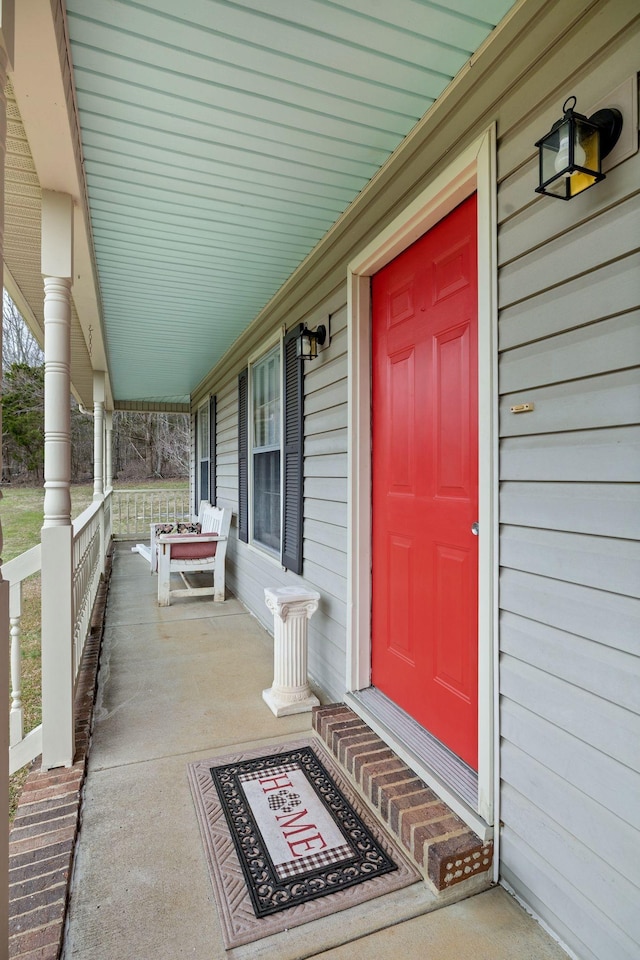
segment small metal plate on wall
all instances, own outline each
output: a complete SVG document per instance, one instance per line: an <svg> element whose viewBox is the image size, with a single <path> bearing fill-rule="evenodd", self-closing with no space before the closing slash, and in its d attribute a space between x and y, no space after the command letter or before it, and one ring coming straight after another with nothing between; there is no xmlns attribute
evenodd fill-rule
<svg viewBox="0 0 640 960"><path fill-rule="evenodd" d="M589 117L599 109L615 107L620 110L623 116L623 127L621 136L616 145L602 163L602 171L606 173L635 154L638 150L638 86L637 77L635 73L590 108L588 112Z"/></svg>
<svg viewBox="0 0 640 960"><path fill-rule="evenodd" d="M523 413L530 412L534 410L534 406L533 402L529 402L510 406L511 413Z"/></svg>

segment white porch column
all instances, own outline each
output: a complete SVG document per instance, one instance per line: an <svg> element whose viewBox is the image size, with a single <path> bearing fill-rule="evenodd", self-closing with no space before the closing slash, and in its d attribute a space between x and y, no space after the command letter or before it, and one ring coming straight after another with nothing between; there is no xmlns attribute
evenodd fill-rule
<svg viewBox="0 0 640 960"><path fill-rule="evenodd" d="M312 694L307 675L307 622L317 609L320 597L319 592L293 587L285 587L276 589L265 588L265 603L274 616L274 679L271 689L263 691L263 698L274 714L278 717L310 711L320 701Z"/></svg>
<svg viewBox="0 0 640 960"><path fill-rule="evenodd" d="M73 548L70 489L70 389L71 284L73 273L73 204L71 196L44 190L42 200L42 271L44 276L45 362L45 406L44 523L42 532L42 656L43 769L72 765L74 756L73 692L74 684L73 641Z"/></svg>
<svg viewBox="0 0 640 960"><path fill-rule="evenodd" d="M103 477L104 473L104 414L105 392L105 376L104 372L94 370L93 377L94 423L94 485L93 500L102 500L104 495Z"/></svg>
<svg viewBox="0 0 640 960"><path fill-rule="evenodd" d="M105 488L108 492L112 487L113 481L112 452L113 416L112 412L105 412Z"/></svg>
<svg viewBox="0 0 640 960"><path fill-rule="evenodd" d="M94 483L93 500L103 503L104 499L104 458L105 424L104 410L105 398L105 374L101 371L93 371L94 426ZM106 538L104 508L100 514L99 520L100 528L100 572L104 574L105 566Z"/></svg>
<svg viewBox="0 0 640 960"><path fill-rule="evenodd" d="M2 273L4 246L4 176L6 147L6 115L5 82L13 60L14 22L14 0L1 0L0 5L0 280ZM2 825L0 832L0 862L8 867L8 807L9 789L8 776L9 726L5 719L0 725L0 818ZM2 579L1 558L0 561L0 689L7 690L9 682L9 632L9 582ZM5 867L0 884L0 944L8 943L8 873ZM2 414L0 405L0 476L2 471ZM2 356L2 332L0 324L0 359ZM0 554L3 546L2 530L0 525Z"/></svg>

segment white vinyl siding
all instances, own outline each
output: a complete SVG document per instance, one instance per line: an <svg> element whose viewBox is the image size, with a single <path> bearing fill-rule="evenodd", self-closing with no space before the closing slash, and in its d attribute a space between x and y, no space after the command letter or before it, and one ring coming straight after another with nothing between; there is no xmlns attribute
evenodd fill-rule
<svg viewBox="0 0 640 960"><path fill-rule="evenodd" d="M331 315L331 345L320 353L320 360L307 364L304 388L305 395L304 484L305 499L304 522L304 576L322 595L321 606L310 622L309 670L311 674L334 699L340 700L345 690L347 566L346 542L347 438L347 351L346 306Z"/></svg>
<svg viewBox="0 0 640 960"><path fill-rule="evenodd" d="M343 298L338 296L331 319L331 343L316 361L306 364L304 382L304 564L302 578L284 569L261 551L238 543L235 518L227 558L227 581L230 589L272 633L273 618L264 604L264 588L301 583L321 593L320 606L309 623L309 674L316 687L326 698L340 700L344 693L346 662L346 574L347 378L346 305L338 306ZM218 499L237 513L238 501L237 463L237 381L233 378L218 391L218 444L217 469ZM311 327L326 319L326 313L319 313L317 321L312 318Z"/></svg>
<svg viewBox="0 0 640 960"><path fill-rule="evenodd" d="M605 181L568 204L545 198L534 200L535 163L531 145L549 126L544 84L537 99L517 91L499 111L507 116L530 111L525 122L499 127L499 215L500 566L501 820L502 877L553 929L582 960L633 960L640 955L639 799L640 795L640 551L639 547L640 405L638 366L640 359L640 278L638 262L640 154L612 170ZM637 29L630 28L602 50L605 39L592 21L577 28L572 42L582 42L577 72L562 79L573 61L551 57L539 65L541 73L552 68L559 116L562 98L575 92L583 109L637 69ZM511 405L532 401L534 413L513 415ZM527 79L526 91L538 86L534 74Z"/></svg>
<svg viewBox="0 0 640 960"><path fill-rule="evenodd" d="M217 441L216 474L217 504L224 506L228 506L237 514L238 505L237 406L237 382L230 382L217 395L217 424L216 433Z"/></svg>

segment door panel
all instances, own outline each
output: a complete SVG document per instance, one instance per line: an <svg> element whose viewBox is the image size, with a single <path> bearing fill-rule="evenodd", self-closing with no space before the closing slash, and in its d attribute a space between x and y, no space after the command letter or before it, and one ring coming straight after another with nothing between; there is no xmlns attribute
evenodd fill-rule
<svg viewBox="0 0 640 960"><path fill-rule="evenodd" d="M476 197L472 196L372 278L372 327L373 349L372 386L372 683L469 764L477 767L477 539L470 530L478 515L477 408L477 306Z"/></svg>
<svg viewBox="0 0 640 960"><path fill-rule="evenodd" d="M403 351L389 359L390 416L396 426L390 439L390 485L396 494L414 492L415 470L414 443L414 409L407 399L415 392L414 371L414 351Z"/></svg>
<svg viewBox="0 0 640 960"><path fill-rule="evenodd" d="M392 623L390 608L387 624L387 644L390 651L411 665L415 665L413 616L414 592L415 542L410 538L391 535L389 539L388 558L389 567L394 569L398 593L398 609L393 611L394 619Z"/></svg>

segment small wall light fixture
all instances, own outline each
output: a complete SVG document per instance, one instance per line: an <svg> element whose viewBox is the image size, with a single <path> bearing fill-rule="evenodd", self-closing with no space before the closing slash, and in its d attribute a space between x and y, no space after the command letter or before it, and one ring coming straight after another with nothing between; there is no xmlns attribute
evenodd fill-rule
<svg viewBox="0 0 640 960"><path fill-rule="evenodd" d="M571 95L563 105L563 117L555 122L549 132L535 144L539 151L539 186L535 189L538 193L565 200L569 200L606 177L601 168L602 159L610 153L618 140L622 129L623 121L621 112L615 108L598 110L590 119L574 111L577 102L576 97Z"/></svg>
<svg viewBox="0 0 640 960"><path fill-rule="evenodd" d="M297 340L296 348L297 352L297 357L306 360L312 360L317 358L319 346L323 346L327 338L327 326L321 324L313 331L304 326Z"/></svg>

